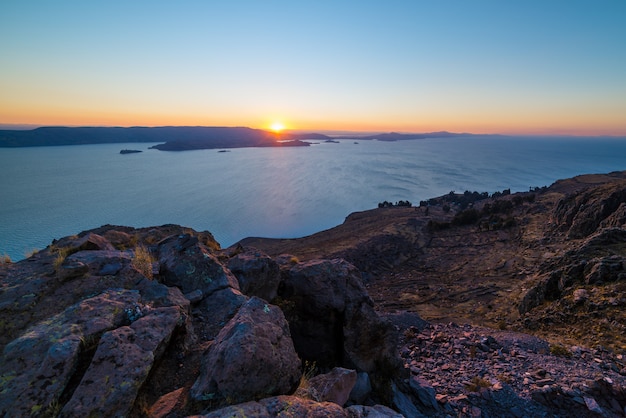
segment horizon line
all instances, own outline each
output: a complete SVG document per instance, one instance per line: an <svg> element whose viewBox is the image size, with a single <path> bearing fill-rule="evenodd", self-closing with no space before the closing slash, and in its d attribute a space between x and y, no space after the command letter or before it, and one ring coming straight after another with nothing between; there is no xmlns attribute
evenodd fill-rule
<svg viewBox="0 0 626 418"><path fill-rule="evenodd" d="M514 133L498 132L490 133L456 132L447 130L425 131L383 130L357 130L335 129L294 129L286 128L280 132L285 133L302 134L306 133L315 134L322 134L331 136L350 135L361 135L365 136L369 135L386 134L394 133L408 135L414 134L445 133L457 135L486 136L527 137L589 137L626 138L626 133L622 134L618 133L604 134L581 134L548 132L520 133L518 132ZM241 128L256 129L269 132L274 132L270 129L264 128L257 128L241 125L237 126L217 125L131 125L124 126L120 125L63 125L4 123L0 123L0 130L28 131L40 128L120 128L124 129L133 128Z"/></svg>

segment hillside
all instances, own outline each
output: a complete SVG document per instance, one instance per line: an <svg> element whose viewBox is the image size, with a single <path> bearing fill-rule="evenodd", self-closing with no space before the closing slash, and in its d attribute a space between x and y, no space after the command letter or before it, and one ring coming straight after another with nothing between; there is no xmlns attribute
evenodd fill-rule
<svg viewBox="0 0 626 418"><path fill-rule="evenodd" d="M579 322L570 316L571 312L555 312L556 306L571 298L574 292L591 284L587 278L591 271L608 269L614 272L609 283L599 280L602 286L596 286L592 298L602 299L624 287L617 278L626 254L620 232L626 217L622 212L626 206L626 171L603 175L586 175L559 181L548 188L476 201L473 206L480 216L466 225L453 225L454 219L464 212L446 196L431 200L429 207L389 207L351 214L342 225L304 238L286 239L246 238L240 244L258 248L273 256L288 252L302 260L343 257L363 271L367 288L381 311L407 310L416 312L426 319L440 321L455 321L534 332L556 340L603 345L626 351L626 334L610 326L601 331L589 330L587 321ZM546 278L571 269L583 261L578 274L566 283L556 284ZM618 307L626 302L623 294L614 299L615 309L595 300L609 311L617 311L622 324L626 323ZM534 314L540 310L553 317L544 324ZM558 289L535 291L547 281ZM447 205L452 208L447 213L442 209Z"/></svg>

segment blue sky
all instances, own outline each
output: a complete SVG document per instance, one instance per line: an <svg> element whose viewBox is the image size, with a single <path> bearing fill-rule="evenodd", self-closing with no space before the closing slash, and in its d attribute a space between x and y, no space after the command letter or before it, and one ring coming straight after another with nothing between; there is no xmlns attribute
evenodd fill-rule
<svg viewBox="0 0 626 418"><path fill-rule="evenodd" d="M626 1L244 1L111 2L4 0L0 5L0 124L104 125L214 125L266 127L277 120L294 129L335 129L380 131L423 131L438 130L516 133L565 133L626 135Z"/></svg>

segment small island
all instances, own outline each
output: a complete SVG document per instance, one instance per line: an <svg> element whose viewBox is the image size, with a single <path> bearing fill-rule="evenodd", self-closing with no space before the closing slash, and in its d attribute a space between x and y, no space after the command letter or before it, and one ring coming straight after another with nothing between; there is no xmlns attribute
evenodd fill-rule
<svg viewBox="0 0 626 418"><path fill-rule="evenodd" d="M128 149L122 149L120 152L120 154L126 154L139 153L144 152L140 150Z"/></svg>

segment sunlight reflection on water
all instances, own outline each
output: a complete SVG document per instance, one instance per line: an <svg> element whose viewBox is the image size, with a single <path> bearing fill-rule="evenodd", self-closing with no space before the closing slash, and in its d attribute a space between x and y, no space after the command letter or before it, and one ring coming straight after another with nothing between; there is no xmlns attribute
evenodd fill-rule
<svg viewBox="0 0 626 418"><path fill-rule="evenodd" d="M247 236L294 237L310 234L340 224L350 212L372 209L381 201L409 200L415 204L421 200L455 191L473 190L493 192L507 188L522 192L530 187L549 185L556 180L584 173L603 172L626 169L626 139L537 139L474 137L429 139L386 143L375 141L320 143L310 147L238 149L225 153L209 150L170 152L150 150L146 144L122 144L0 149L0 173L4 179L0 186L0 255L6 253L14 260L22 259L26 250L46 247L51 240L109 223L139 227L174 223L212 232L223 247ZM129 147L143 149L144 153L120 155L118 150Z"/></svg>

